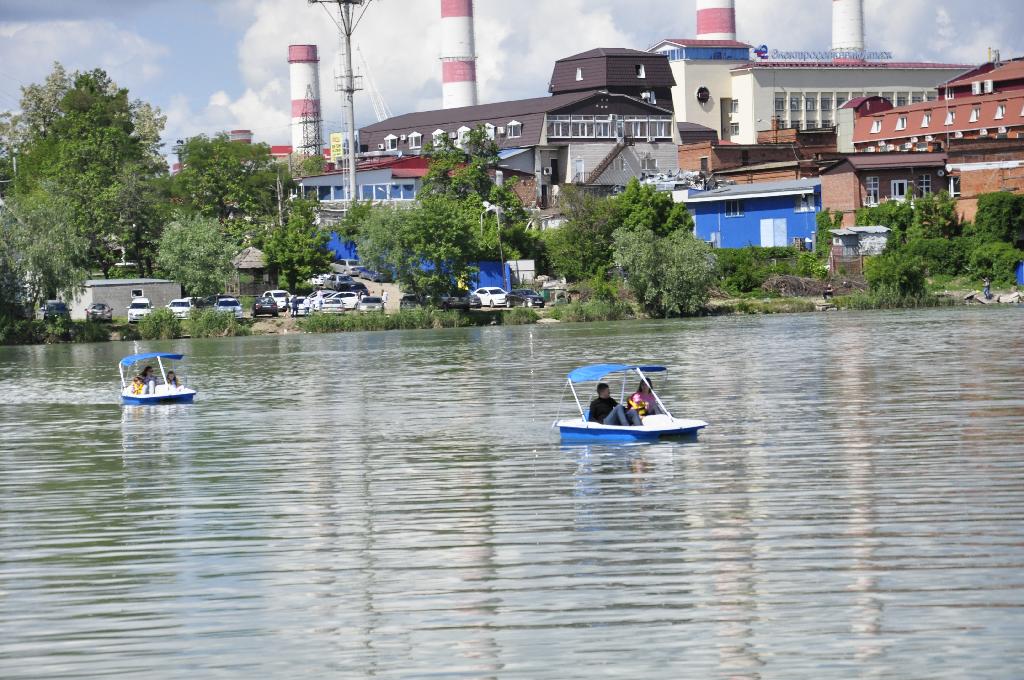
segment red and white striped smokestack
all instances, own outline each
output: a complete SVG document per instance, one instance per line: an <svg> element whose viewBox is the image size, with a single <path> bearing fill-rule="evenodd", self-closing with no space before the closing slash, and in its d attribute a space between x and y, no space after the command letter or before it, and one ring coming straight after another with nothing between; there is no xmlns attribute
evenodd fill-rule
<svg viewBox="0 0 1024 680"><path fill-rule="evenodd" d="M736 27L735 0L697 0L697 39L712 40L736 40Z"/></svg>
<svg viewBox="0 0 1024 680"><path fill-rule="evenodd" d="M316 45L290 45L288 49L288 59L290 66L291 114L292 128L292 144L293 152L304 150L307 138L314 144L322 148L322 139L318 142L311 138L319 134L321 111L318 50ZM312 125L315 120L316 130L305 130L306 125Z"/></svg>
<svg viewBox="0 0 1024 680"><path fill-rule="evenodd" d="M445 109L477 105L478 101L474 25L473 0L441 0L442 35L443 105Z"/></svg>

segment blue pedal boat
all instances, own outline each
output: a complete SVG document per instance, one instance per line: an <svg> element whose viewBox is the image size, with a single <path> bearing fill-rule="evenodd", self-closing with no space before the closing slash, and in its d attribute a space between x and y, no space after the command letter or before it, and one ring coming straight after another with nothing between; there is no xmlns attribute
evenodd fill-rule
<svg viewBox="0 0 1024 680"><path fill-rule="evenodd" d="M145 353L128 356L120 360L118 367L122 386L120 395L122 405L155 405L192 403L197 393L195 389L168 384L167 372L173 369L173 362L183 360L185 355L169 353ZM150 362L155 361L159 370L159 376L154 383L145 386L140 393L133 389L132 382L135 373L126 369L142 362Z"/></svg>
<svg viewBox="0 0 1024 680"><path fill-rule="evenodd" d="M620 402L624 402L626 395L626 383L632 376L649 383L645 374L663 372L667 370L665 366L648 366L621 364L598 364L576 368L568 374L567 385L573 395L580 414L578 418L556 420L553 427L558 427L562 440L615 441L651 441L666 437L693 435L709 425L705 421L693 419L682 419L672 416L654 390L652 392L658 406L658 413L644 416L640 426L607 425L589 421L589 409L585 409L575 388L577 384L585 382L597 382L612 374L623 373Z"/></svg>

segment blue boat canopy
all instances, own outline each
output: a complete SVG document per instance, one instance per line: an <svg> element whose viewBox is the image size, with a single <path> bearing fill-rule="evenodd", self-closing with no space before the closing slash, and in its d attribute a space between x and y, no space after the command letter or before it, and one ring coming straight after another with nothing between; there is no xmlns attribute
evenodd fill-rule
<svg viewBox="0 0 1024 680"><path fill-rule="evenodd" d="M667 370L665 366L652 366L617 364L599 364L586 366L575 369L568 374L568 378L570 382L575 383L600 380L608 374L633 370L638 369L644 373L650 373L663 372Z"/></svg>
<svg viewBox="0 0 1024 680"><path fill-rule="evenodd" d="M177 361L178 360L182 360L184 355L180 354L164 353L144 353L125 357L120 362L120 366L127 366L135 363L141 361L158 358L163 358Z"/></svg>

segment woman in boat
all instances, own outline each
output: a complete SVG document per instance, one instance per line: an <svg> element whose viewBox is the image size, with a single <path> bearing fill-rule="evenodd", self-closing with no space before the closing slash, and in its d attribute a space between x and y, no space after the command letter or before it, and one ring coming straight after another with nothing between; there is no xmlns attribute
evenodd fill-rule
<svg viewBox="0 0 1024 680"><path fill-rule="evenodd" d="M658 412L657 403L652 391L652 387L650 383L647 379L643 379L638 386L637 391L630 396L627 403L632 410L636 411L641 418L647 415L652 415Z"/></svg>
<svg viewBox="0 0 1024 680"><path fill-rule="evenodd" d="M156 379L153 373L153 367L150 365L146 365L141 374L141 378L145 385L145 393L154 394L156 387Z"/></svg>
<svg viewBox="0 0 1024 680"><path fill-rule="evenodd" d="M183 388L176 376L175 372L172 370L167 372L166 377L166 383L167 391L172 392L177 392L182 390Z"/></svg>

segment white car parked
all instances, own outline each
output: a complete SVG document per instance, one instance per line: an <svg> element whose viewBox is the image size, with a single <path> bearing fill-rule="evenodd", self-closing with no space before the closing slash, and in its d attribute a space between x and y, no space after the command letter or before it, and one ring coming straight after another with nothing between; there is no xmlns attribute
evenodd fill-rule
<svg viewBox="0 0 1024 680"><path fill-rule="evenodd" d="M185 319L189 318L193 305L191 299L187 298L183 298L179 299L174 299L165 306L172 311L177 318L181 319Z"/></svg>
<svg viewBox="0 0 1024 680"><path fill-rule="evenodd" d="M152 312L152 306L148 298L140 297L132 299L128 309L128 323L135 323Z"/></svg>
<svg viewBox="0 0 1024 680"><path fill-rule="evenodd" d="M384 303L382 298L378 297L364 296L358 303L357 310L361 312L384 312Z"/></svg>
<svg viewBox="0 0 1024 680"><path fill-rule="evenodd" d="M501 288L497 287L486 287L476 289L472 294L477 296L480 300L482 306L487 306L493 308L497 306L503 307L508 306L507 296L507 292Z"/></svg>
<svg viewBox="0 0 1024 680"><path fill-rule="evenodd" d="M214 306L215 311L223 313L232 313L237 320L243 318L243 310L241 304L236 298L225 297L217 300L216 304Z"/></svg>
<svg viewBox="0 0 1024 680"><path fill-rule="evenodd" d="M320 309L321 312L327 314L337 314L344 313L346 309L342 300L337 297L328 297L324 299Z"/></svg>
<svg viewBox="0 0 1024 680"><path fill-rule="evenodd" d="M349 291L341 291L333 294L332 298L339 299L346 310L355 310L359 301L359 297L357 293Z"/></svg>

